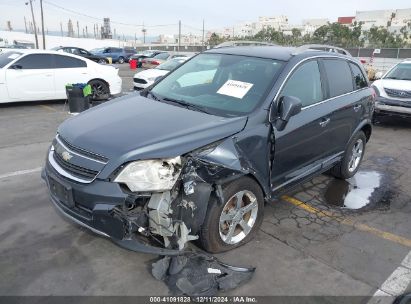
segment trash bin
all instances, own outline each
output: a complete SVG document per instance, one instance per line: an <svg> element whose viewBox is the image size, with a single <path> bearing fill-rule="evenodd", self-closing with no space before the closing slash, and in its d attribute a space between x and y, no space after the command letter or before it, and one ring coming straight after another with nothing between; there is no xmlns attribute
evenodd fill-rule
<svg viewBox="0 0 411 304"><path fill-rule="evenodd" d="M137 67L137 60L134 59L130 59L129 61L130 69L136 69Z"/></svg>
<svg viewBox="0 0 411 304"><path fill-rule="evenodd" d="M66 93L68 101L69 107L69 113L79 113L83 111L88 109L90 106L91 86L87 84L79 83L75 84L66 84Z"/></svg>

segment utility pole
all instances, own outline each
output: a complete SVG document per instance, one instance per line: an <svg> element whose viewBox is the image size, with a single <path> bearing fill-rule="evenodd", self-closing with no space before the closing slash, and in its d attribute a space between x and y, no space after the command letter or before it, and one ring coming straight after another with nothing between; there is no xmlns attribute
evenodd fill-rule
<svg viewBox="0 0 411 304"><path fill-rule="evenodd" d="M202 49L204 52L205 46L205 23L203 18L202 34Z"/></svg>
<svg viewBox="0 0 411 304"><path fill-rule="evenodd" d="M178 45L178 51L180 51L181 41L181 20L179 20L179 30Z"/></svg>
<svg viewBox="0 0 411 304"><path fill-rule="evenodd" d="M25 32L27 35L27 26L26 17L24 16Z"/></svg>
<svg viewBox="0 0 411 304"><path fill-rule="evenodd" d="M44 21L43 4L43 0L40 0L41 17L42 36L43 48L44 49L46 49L45 35L44 26Z"/></svg>
<svg viewBox="0 0 411 304"><path fill-rule="evenodd" d="M37 30L34 14L32 2L35 0L28 0L30 1L25 3L26 5L30 4L31 12L32 16L32 20L34 32L35 38L35 45L37 49L39 48L38 41Z"/></svg>
<svg viewBox="0 0 411 304"><path fill-rule="evenodd" d="M78 38L80 38L79 24L78 20L77 22L77 28Z"/></svg>
<svg viewBox="0 0 411 304"><path fill-rule="evenodd" d="M143 36L143 44L145 44L145 39L147 30L146 30L144 26L144 22L143 21L143 26L142 30Z"/></svg>
<svg viewBox="0 0 411 304"><path fill-rule="evenodd" d="M61 35L63 38L63 29L62 22L60 22Z"/></svg>

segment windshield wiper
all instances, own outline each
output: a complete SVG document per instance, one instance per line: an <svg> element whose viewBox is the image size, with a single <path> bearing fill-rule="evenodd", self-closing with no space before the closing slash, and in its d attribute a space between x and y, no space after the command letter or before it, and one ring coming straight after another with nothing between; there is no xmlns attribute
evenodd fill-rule
<svg viewBox="0 0 411 304"><path fill-rule="evenodd" d="M151 96L153 100L160 101L161 101L161 99L153 93L152 93L151 89L150 91L148 91L146 96L150 95Z"/></svg>
<svg viewBox="0 0 411 304"><path fill-rule="evenodd" d="M208 111L202 106L188 103L182 100L173 99L171 98L164 98L161 100L167 101L178 104L188 109L192 108L191 109L208 114L212 114Z"/></svg>

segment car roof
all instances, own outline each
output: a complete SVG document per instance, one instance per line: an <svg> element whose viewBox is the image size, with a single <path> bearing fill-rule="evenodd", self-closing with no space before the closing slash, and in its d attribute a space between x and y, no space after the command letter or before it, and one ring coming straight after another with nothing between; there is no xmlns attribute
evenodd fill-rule
<svg viewBox="0 0 411 304"><path fill-rule="evenodd" d="M53 54L67 56L72 57L83 60L89 60L85 58L80 56L69 53L59 51L49 50L31 49L16 49L14 50L10 50L12 51L21 53L25 55L30 54ZM89 61L92 62L94 61Z"/></svg>
<svg viewBox="0 0 411 304"><path fill-rule="evenodd" d="M307 49L303 51L299 51L299 49L294 47L270 46L236 46L234 47L224 47L211 49L204 52L205 53L227 54L247 56L263 58L279 60L284 61L288 61L292 58L297 56L304 57L308 57L313 55L320 56L328 56L332 55L338 57L347 58L348 56L333 52L324 51L312 49Z"/></svg>

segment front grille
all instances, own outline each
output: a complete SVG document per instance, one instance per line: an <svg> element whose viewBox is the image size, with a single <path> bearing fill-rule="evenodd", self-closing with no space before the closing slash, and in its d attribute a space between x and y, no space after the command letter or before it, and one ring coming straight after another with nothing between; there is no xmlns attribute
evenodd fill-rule
<svg viewBox="0 0 411 304"><path fill-rule="evenodd" d="M53 157L57 164L63 169L67 172L79 178L87 179L88 180L92 180L97 176L98 172L93 170L88 169L72 164L66 161L57 153L53 153Z"/></svg>
<svg viewBox="0 0 411 304"><path fill-rule="evenodd" d="M80 148L76 147L69 143L63 138L59 135L58 134L58 139L68 148L72 151L76 152L87 157L101 161L106 163L108 162L108 158L98 154L84 150Z"/></svg>
<svg viewBox="0 0 411 304"><path fill-rule="evenodd" d="M146 84L147 84L147 81L143 79L137 78L133 78L133 80L135 83Z"/></svg>
<svg viewBox="0 0 411 304"><path fill-rule="evenodd" d="M385 88L384 89L388 96L398 98L411 98L411 91L400 90Z"/></svg>

